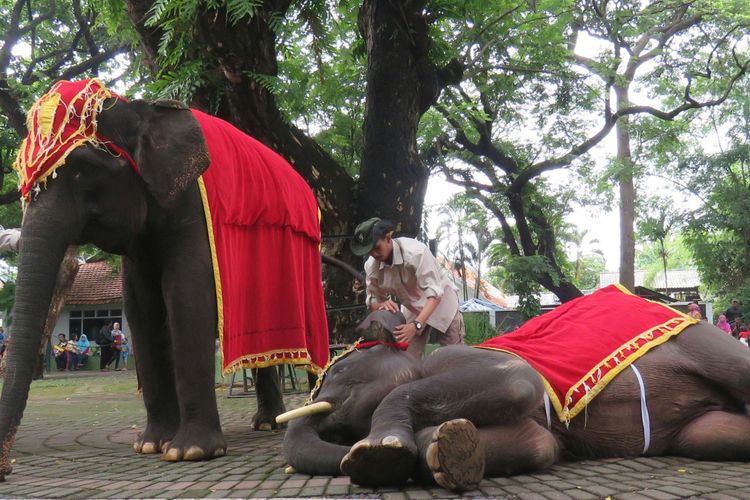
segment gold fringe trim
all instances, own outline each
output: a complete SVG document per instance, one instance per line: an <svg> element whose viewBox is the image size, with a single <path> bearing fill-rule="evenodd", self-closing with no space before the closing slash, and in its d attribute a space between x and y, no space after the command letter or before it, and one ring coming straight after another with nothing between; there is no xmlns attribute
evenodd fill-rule
<svg viewBox="0 0 750 500"><path fill-rule="evenodd" d="M321 369L311 361L308 351L306 349L288 350L282 349L256 354L242 356L229 363L226 368L222 369L222 375L226 375L244 368L264 368L277 365L290 364L296 366L309 366L306 370L318 373Z"/></svg>
<svg viewBox="0 0 750 500"><path fill-rule="evenodd" d="M222 367L224 366L224 352L223 348L224 340L224 324L223 301L223 295L215 240L213 226L206 188L202 174L198 179L198 184L204 211L210 248L215 287L216 302L217 310L217 327L220 344L220 356ZM223 368L222 374L226 374Z"/></svg>

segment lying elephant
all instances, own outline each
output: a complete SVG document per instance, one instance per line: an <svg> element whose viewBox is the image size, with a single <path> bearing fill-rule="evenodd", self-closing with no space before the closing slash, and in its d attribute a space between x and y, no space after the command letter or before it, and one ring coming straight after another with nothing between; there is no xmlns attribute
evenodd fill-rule
<svg viewBox="0 0 750 500"><path fill-rule="evenodd" d="M329 366L310 404L280 417L282 421L291 418L284 442L285 457L296 471L316 475L349 475L354 483L372 487L403 484L411 477L423 482L436 482L449 490L473 489L483 477L539 471L561 459L675 455L713 461L750 459L750 420L745 405L750 399L750 350L710 324L689 319L676 311L674 321L641 336L647 349L626 369L612 362L617 373L596 397L587 391L580 414L562 422L556 408L545 411L546 376L525 360L508 352L464 346L444 346L421 362L404 353L391 340L374 342L370 348L356 348ZM571 324L575 332L575 312L585 306L573 304L553 325ZM634 344L624 344L616 356L631 355ZM632 306L620 316L637 314ZM529 349L544 345L531 341ZM602 374L592 371L585 376L597 377ZM554 337L541 336L554 344Z"/></svg>
<svg viewBox="0 0 750 500"><path fill-rule="evenodd" d="M245 366L260 368L256 383L258 410L250 424L255 428L275 426L274 417L284 410L276 363L325 365L328 357L328 336L321 282L319 213L314 195L303 179L279 155L222 121L172 101L128 101L108 91L96 79L77 82L59 82L29 112L29 132L16 161L25 207L14 312L13 339L0 404L0 481L10 471L9 452L26 403L37 352L60 263L68 245L90 243L122 257L125 311L129 320L148 423L133 448L140 453L159 453L169 461L206 459L226 453L216 404L214 382L215 338L220 335L225 372Z"/></svg>

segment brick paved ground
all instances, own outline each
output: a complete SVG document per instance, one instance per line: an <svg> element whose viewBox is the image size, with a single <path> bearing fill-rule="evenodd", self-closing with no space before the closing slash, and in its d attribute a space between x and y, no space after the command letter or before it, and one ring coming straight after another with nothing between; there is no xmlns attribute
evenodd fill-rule
<svg viewBox="0 0 750 500"><path fill-rule="evenodd" d="M135 382L132 372L101 375L105 391L95 384L82 384L82 373L44 381L44 391L34 388L14 449L14 471L0 487L0 497L45 498L165 498L353 497L414 500L432 498L482 497L536 499L596 499L743 498L750 498L750 464L701 462L677 458L646 458L631 460L599 460L558 465L542 474L486 479L477 491L457 495L437 487L423 487L411 484L401 489L368 489L351 485L346 477L315 477L284 473L285 463L280 451L283 432L249 432L246 421L254 410L254 398L226 399L224 389L217 390L223 426L230 447L228 456L208 462L171 464L163 462L156 456L137 456L130 446L144 423L145 415L139 396L134 393ZM287 395L288 408L301 404L305 395Z"/></svg>

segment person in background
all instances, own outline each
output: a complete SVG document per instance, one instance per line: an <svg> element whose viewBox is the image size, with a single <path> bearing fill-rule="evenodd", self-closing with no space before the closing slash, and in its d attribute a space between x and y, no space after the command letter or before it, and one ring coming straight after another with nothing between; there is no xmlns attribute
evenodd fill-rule
<svg viewBox="0 0 750 500"><path fill-rule="evenodd" d="M65 333L58 333L58 342L53 347L53 351L55 358L56 366L59 371L63 371L66 369L67 361L67 350L66 352L67 340Z"/></svg>
<svg viewBox="0 0 750 500"><path fill-rule="evenodd" d="M5 335L4 328L0 326L0 356L1 358L4 354L5 350Z"/></svg>
<svg viewBox="0 0 750 500"><path fill-rule="evenodd" d="M78 370L78 353L77 344L78 338L75 334L70 337L72 338L66 343L65 349L66 351L66 370L69 371Z"/></svg>
<svg viewBox="0 0 750 500"><path fill-rule="evenodd" d="M77 342L77 346L79 353L78 368L82 368L86 364L90 351L90 342L85 334L81 334Z"/></svg>
<svg viewBox="0 0 750 500"><path fill-rule="evenodd" d="M699 305L695 303L690 303L688 306L688 315L693 318L698 320L702 320L702 314L701 314Z"/></svg>
<svg viewBox="0 0 750 500"><path fill-rule="evenodd" d="M105 371L109 370L108 366L111 362L113 354L112 344L113 340L111 332L112 328L112 324L111 320L107 320L103 326L100 329L96 339L97 344L100 346L100 370Z"/></svg>
<svg viewBox="0 0 750 500"><path fill-rule="evenodd" d="M735 317L734 321L731 324L732 327L731 334L734 338L739 339L739 334L742 328L741 319L740 317Z"/></svg>
<svg viewBox="0 0 750 500"><path fill-rule="evenodd" d="M748 345L748 336L750 332L748 332L748 325L743 323L740 327L739 338L740 342L745 343L743 344Z"/></svg>
<svg viewBox="0 0 750 500"><path fill-rule="evenodd" d="M732 324L734 323L735 319L741 317L742 313L739 300L737 299L733 299L729 308L724 313L729 323Z"/></svg>
<svg viewBox="0 0 750 500"><path fill-rule="evenodd" d="M720 314L717 322L715 326L720 329L726 333L731 335L732 331L732 327L729 322L728 322L725 314Z"/></svg>
<svg viewBox="0 0 750 500"><path fill-rule="evenodd" d="M129 355L130 350L127 337L126 339L124 336L120 347L121 358L123 366L122 370L127 370L127 366Z"/></svg>
<svg viewBox="0 0 750 500"><path fill-rule="evenodd" d="M429 335L429 326L438 331L438 341L442 345L463 343L465 335L463 316L459 310L457 290L426 245L412 238L401 237L393 238L394 226L392 222L375 217L363 222L356 227L351 246L352 253L359 256L370 255L365 263L366 289L366 303L371 311L386 310L395 313L400 311L398 300L403 308L407 323L396 327L393 334L397 340L408 344L408 352L418 357L422 357Z"/></svg>
<svg viewBox="0 0 750 500"><path fill-rule="evenodd" d="M119 366L121 355L121 348L122 342L125 337L120 327L120 322L115 322L111 333L113 341L112 346L113 352L113 356L109 363L110 365L114 361L116 370L119 370Z"/></svg>

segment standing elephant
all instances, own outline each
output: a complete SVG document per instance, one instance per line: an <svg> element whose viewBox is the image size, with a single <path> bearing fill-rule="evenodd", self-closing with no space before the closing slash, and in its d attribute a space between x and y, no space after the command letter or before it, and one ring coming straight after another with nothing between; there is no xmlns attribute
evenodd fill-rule
<svg viewBox="0 0 750 500"><path fill-rule="evenodd" d="M258 409L250 424L255 428L275 426L274 417L284 411L276 365L282 363L325 365L328 355L328 335L321 283L319 211L313 194L302 178L279 156L226 123L172 101L128 101L108 91L96 79L77 82L58 82L28 113L29 136L24 140L16 163L25 205L15 304L13 341L0 403L0 479L10 472L9 452L27 400L37 350L61 259L68 245L91 243L105 251L122 256L125 310L130 322L147 416L147 426L133 447L137 453L161 453L165 461L196 460L224 455L226 448L219 421L214 388L215 339L220 336L225 373L241 367L260 368L256 381Z"/></svg>
<svg viewBox="0 0 750 500"><path fill-rule="evenodd" d="M309 405L280 416L279 421L290 421L284 441L285 459L300 473L350 476L354 483L369 486L399 485L411 478L456 490L473 489L483 477L540 471L562 458L591 458L674 455L714 461L750 459L750 420L746 405L750 400L750 350L713 326L633 296L624 296L628 307L617 307L616 290L602 289L597 305L588 296L577 299L533 320L516 332L489 341L481 347L443 346L421 362L404 353L389 339L359 346L330 365ZM611 356L592 370L563 362L551 372L513 352L572 348L574 358L583 350L597 351L600 341ZM649 308L663 308L666 317L652 317L652 325L610 350L603 338ZM583 375L561 399L551 380L581 367ZM576 347L570 332L584 336L591 330L582 347ZM573 394L584 387L580 400ZM585 316L598 322L578 321Z"/></svg>

